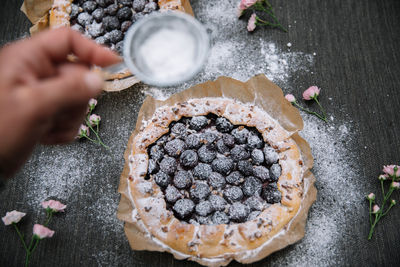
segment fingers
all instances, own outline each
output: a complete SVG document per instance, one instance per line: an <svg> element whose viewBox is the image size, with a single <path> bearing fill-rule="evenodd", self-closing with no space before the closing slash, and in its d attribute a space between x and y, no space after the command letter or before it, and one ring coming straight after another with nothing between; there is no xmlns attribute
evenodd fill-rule
<svg viewBox="0 0 400 267"><path fill-rule="evenodd" d="M35 45L37 49L45 51L50 57L59 62L64 61L68 55L72 53L78 57L80 61L90 65L94 64L100 66L106 66L120 62L121 58L110 50L105 48L86 38L79 33L69 28L59 28L61 29L52 30L44 32L32 38L33 45Z"/></svg>

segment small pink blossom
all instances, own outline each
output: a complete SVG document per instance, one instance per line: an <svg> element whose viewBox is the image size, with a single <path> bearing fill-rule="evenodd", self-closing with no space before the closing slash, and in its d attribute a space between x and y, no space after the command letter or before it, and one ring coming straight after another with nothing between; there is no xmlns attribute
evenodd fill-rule
<svg viewBox="0 0 400 267"><path fill-rule="evenodd" d="M250 32L255 30L256 26L257 17L255 13L253 13L249 19L247 27L247 30L250 31Z"/></svg>
<svg viewBox="0 0 400 267"><path fill-rule="evenodd" d="M6 214L2 219L5 225L9 225L13 223L17 223L27 214L22 212L21 212L14 210L10 212L7 212Z"/></svg>
<svg viewBox="0 0 400 267"><path fill-rule="evenodd" d="M303 93L303 98L306 100L310 100L316 97L320 94L320 89L316 86L312 86L310 87L306 90Z"/></svg>
<svg viewBox="0 0 400 267"><path fill-rule="evenodd" d="M390 176L396 175L394 176L399 177L400 177L400 167L397 165L387 165L383 167L383 172ZM397 168L396 170L396 174L395 172L395 168Z"/></svg>
<svg viewBox="0 0 400 267"><path fill-rule="evenodd" d="M374 193L370 193L367 197L368 200L373 200L371 201L375 200L375 194Z"/></svg>
<svg viewBox="0 0 400 267"><path fill-rule="evenodd" d="M54 231L53 231L48 228L44 226L39 224L35 224L33 228L33 232L34 236L35 236L40 239L51 237L54 235Z"/></svg>
<svg viewBox="0 0 400 267"><path fill-rule="evenodd" d="M399 189L400 187L400 182L392 182L391 185L391 187L395 189Z"/></svg>
<svg viewBox="0 0 400 267"><path fill-rule="evenodd" d="M92 110L96 107L97 103L97 100L93 98L91 98L88 103L88 105L90 109L91 110Z"/></svg>
<svg viewBox="0 0 400 267"><path fill-rule="evenodd" d="M288 93L285 97L287 101L289 101L291 103L296 102L296 100L294 96L295 95L289 94Z"/></svg>
<svg viewBox="0 0 400 267"><path fill-rule="evenodd" d="M373 208L373 209L372 213L375 214L379 212L380 208L378 205L374 205Z"/></svg>
<svg viewBox="0 0 400 267"><path fill-rule="evenodd" d="M101 117L99 115L93 114L89 117L89 121L92 126L97 125L100 123L101 119Z"/></svg>
<svg viewBox="0 0 400 267"><path fill-rule="evenodd" d="M384 181L388 179L388 175L386 174L381 174L378 178L379 180Z"/></svg>
<svg viewBox="0 0 400 267"><path fill-rule="evenodd" d="M86 126L82 124L79 129L77 138L81 138L87 136L89 136L89 128Z"/></svg>
<svg viewBox="0 0 400 267"><path fill-rule="evenodd" d="M391 201L391 205L396 205L397 204L396 200L392 199Z"/></svg>
<svg viewBox="0 0 400 267"><path fill-rule="evenodd" d="M54 212L64 212L64 210L67 206L58 201L54 200L49 200L41 203L42 207L46 209L49 208Z"/></svg>

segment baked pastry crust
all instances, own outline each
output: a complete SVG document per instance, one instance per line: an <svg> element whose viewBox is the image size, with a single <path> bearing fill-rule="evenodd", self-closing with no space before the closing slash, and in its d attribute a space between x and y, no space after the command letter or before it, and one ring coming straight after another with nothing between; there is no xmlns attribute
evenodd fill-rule
<svg viewBox="0 0 400 267"><path fill-rule="evenodd" d="M54 1L49 13L49 27L53 29L61 27L70 27L70 21L71 5L74 0L54 0ZM118 73L112 74L108 74L106 78L109 81L115 81L113 82L107 84L105 90L108 91L115 91L121 88L126 88L140 81L132 75L129 70L125 70ZM193 15L193 11L188 0L160 0L158 4L161 10L176 10L184 12ZM116 81L114 80L126 80L121 82Z"/></svg>
<svg viewBox="0 0 400 267"><path fill-rule="evenodd" d="M220 265L234 259L246 262L246 257L255 251L260 249L289 224L292 218L298 213L303 197L303 177L308 168L303 162L301 151L296 142L292 139L290 134L264 111L254 105L244 104L234 100L225 98L199 98L169 106L159 107L152 117L129 143L129 176L127 180L128 194L133 208L131 221L135 222L138 232L148 233L152 241L158 245L160 251L168 251L181 258L189 258L202 264L211 265ZM264 141L268 143L279 152L279 163L282 169L282 173L277 183L282 196L281 202L268 207L255 219L247 222L227 225L195 225L182 222L175 218L172 212L167 210L162 191L153 180L145 180L148 164L147 147L152 144L160 137L169 131L169 124L174 121L178 121L182 116L189 117L209 114L210 113L230 119L232 124L254 127L262 134ZM154 250L149 241L143 240ZM146 249L146 244L142 248Z"/></svg>

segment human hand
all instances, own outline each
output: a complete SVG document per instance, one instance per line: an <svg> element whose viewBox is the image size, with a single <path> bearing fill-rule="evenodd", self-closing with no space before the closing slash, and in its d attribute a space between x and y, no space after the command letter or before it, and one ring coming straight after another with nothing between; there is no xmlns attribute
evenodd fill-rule
<svg viewBox="0 0 400 267"><path fill-rule="evenodd" d="M100 46L76 32L67 28L62 28L41 33L31 38L8 45L0 51L0 175L10 176L20 167L30 154L36 143L53 144L63 143L73 140L77 134L78 129L85 116L88 100L100 93L103 85L103 78L89 69L91 65L105 66L119 62L120 58L111 51ZM66 58L73 53L78 59L76 63L71 62Z"/></svg>

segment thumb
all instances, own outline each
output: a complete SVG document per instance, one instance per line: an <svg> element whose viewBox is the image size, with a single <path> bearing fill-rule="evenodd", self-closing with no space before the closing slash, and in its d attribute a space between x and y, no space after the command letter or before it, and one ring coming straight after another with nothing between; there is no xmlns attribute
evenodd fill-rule
<svg viewBox="0 0 400 267"><path fill-rule="evenodd" d="M81 65L73 64L67 64L60 66L58 76L38 82L34 87L33 93L36 94L35 98L42 108L46 108L57 107L58 110L75 106L87 103L89 99L94 97L101 92L104 82L103 78L98 73L91 71L86 67Z"/></svg>

